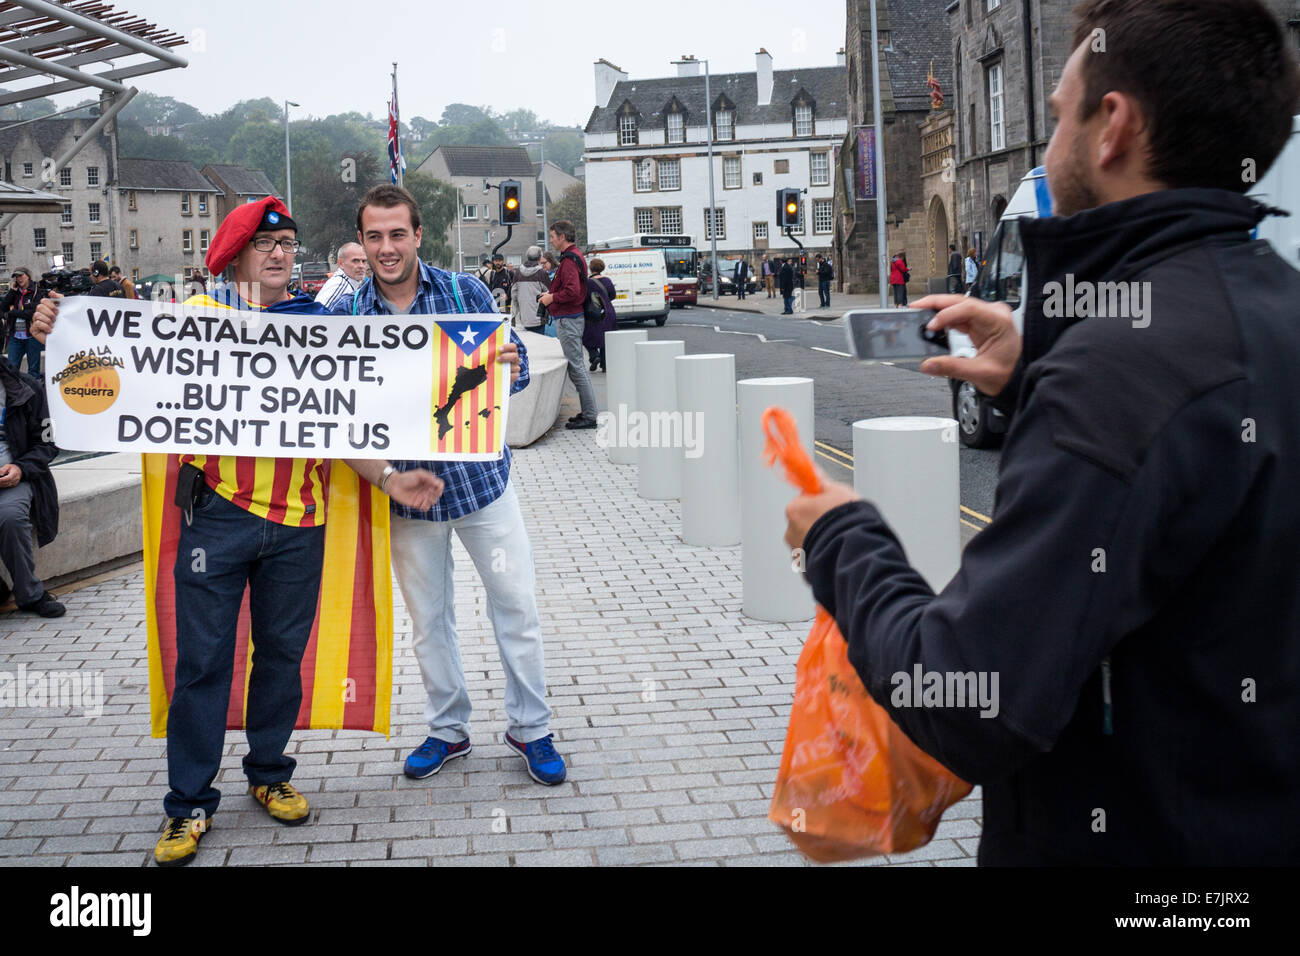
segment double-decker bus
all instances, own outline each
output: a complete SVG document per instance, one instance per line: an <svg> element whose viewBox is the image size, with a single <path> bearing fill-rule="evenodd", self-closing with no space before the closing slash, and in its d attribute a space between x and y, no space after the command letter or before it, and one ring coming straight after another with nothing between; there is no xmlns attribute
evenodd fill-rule
<svg viewBox="0 0 1300 956"><path fill-rule="evenodd" d="M670 307L696 303L699 280L697 274L698 265L697 252L689 235L639 234L631 237L619 237L592 243L589 250L590 254L598 254L618 252L660 252L664 258L667 290L666 296Z"/></svg>

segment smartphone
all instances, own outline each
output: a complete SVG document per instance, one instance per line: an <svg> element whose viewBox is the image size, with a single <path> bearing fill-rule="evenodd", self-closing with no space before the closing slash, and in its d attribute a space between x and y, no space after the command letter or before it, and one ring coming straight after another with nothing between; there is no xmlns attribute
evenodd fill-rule
<svg viewBox="0 0 1300 956"><path fill-rule="evenodd" d="M925 358L949 354L946 331L930 332L925 326L938 314L934 311L903 308L853 310L845 313L845 326L849 349L856 358L863 360L889 361Z"/></svg>

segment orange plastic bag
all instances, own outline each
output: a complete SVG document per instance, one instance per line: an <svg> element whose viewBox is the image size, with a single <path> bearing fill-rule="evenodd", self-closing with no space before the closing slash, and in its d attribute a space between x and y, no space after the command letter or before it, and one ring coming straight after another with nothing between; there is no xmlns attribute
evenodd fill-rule
<svg viewBox="0 0 1300 956"><path fill-rule="evenodd" d="M971 792L972 787L916 746L869 695L848 658L848 647L830 614L818 606L815 622L798 661L794 701L769 818L781 826L804 854L819 862L832 862L880 854L904 853L924 845L932 838L944 811ZM789 480L807 494L817 494L822 487L810 460L800 444L793 420L783 408L768 408L762 419L767 438L765 453L769 465L780 459Z"/></svg>

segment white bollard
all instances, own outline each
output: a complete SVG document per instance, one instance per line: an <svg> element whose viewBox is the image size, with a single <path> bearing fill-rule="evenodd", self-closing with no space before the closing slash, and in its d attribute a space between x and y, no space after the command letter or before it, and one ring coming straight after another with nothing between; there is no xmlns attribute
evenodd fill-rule
<svg viewBox="0 0 1300 956"><path fill-rule="evenodd" d="M902 545L910 562L937 593L945 587L960 565L960 491L957 422L947 418L913 417L886 417L855 422L853 426L854 490L876 506Z"/></svg>
<svg viewBox="0 0 1300 956"><path fill-rule="evenodd" d="M635 329L606 332L605 340L607 407L611 417L611 438L606 446L609 461L620 464L637 464L636 448L621 446L615 439L619 433L617 425L636 409L636 372L634 344L648 340L648 332L644 329Z"/></svg>
<svg viewBox="0 0 1300 956"><path fill-rule="evenodd" d="M795 420L804 449L812 459L814 428L813 380L805 378L744 379L736 384L739 402L740 494L742 525L742 565L743 615L760 621L785 622L811 619L816 605L801 572L802 565L783 540L786 527L785 508L800 492L787 481L782 466L770 467L762 460L766 437L762 427L762 413L770 406L782 406Z"/></svg>
<svg viewBox="0 0 1300 956"><path fill-rule="evenodd" d="M681 355L674 359L683 440L681 512L681 538L685 544L700 546L730 546L740 543L740 518L736 408L735 359L733 354Z"/></svg>
<svg viewBox="0 0 1300 956"><path fill-rule="evenodd" d="M672 421L681 422L678 410L674 359L685 351L682 340L659 340L634 343L636 371L636 410L627 422L626 436L620 436L620 443L630 443L635 449L638 468L638 495L649 500L670 500L680 498L682 450L679 439L674 441Z"/></svg>

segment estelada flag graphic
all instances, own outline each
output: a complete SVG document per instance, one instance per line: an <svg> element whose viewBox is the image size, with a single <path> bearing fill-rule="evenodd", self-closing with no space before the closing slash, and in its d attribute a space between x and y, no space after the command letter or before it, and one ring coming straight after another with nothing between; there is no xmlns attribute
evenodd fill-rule
<svg viewBox="0 0 1300 956"><path fill-rule="evenodd" d="M295 728L371 730L388 735L392 679L393 604L389 551L389 500L340 461L333 461L329 475L324 563L315 619L301 668L303 698ZM176 674L176 609L173 572L184 514L173 502L180 460L178 455L144 454L143 463L144 553L152 736L163 738ZM226 729L244 728L248 684L256 635L252 633L247 589L238 618L233 677Z"/></svg>
<svg viewBox="0 0 1300 956"><path fill-rule="evenodd" d="M497 459L503 454L509 381L509 370L497 362L501 347L509 341L509 322L502 318L435 318L433 347L434 379L431 432L432 458L452 453L464 459Z"/></svg>

